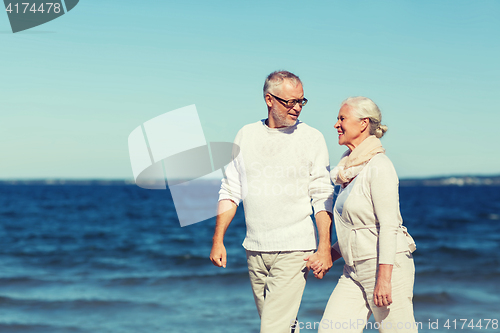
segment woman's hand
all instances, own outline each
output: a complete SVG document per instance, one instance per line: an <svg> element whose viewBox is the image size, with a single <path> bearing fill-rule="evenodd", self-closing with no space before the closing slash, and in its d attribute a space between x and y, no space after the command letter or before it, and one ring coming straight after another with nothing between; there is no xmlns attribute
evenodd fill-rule
<svg viewBox="0 0 500 333"><path fill-rule="evenodd" d="M378 273L376 284L374 291L374 302L377 307L381 307L386 306L392 304L392 288L391 281L393 265L387 264L379 264L379 268Z"/></svg>
<svg viewBox="0 0 500 333"><path fill-rule="evenodd" d="M322 279L326 273L322 271L322 263L318 260L317 260L313 262L312 261L309 268L313 270L314 276L319 279Z"/></svg>

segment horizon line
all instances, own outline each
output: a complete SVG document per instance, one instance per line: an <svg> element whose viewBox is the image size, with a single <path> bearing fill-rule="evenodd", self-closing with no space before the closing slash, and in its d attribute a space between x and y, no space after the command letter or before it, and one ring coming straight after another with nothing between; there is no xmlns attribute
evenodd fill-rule
<svg viewBox="0 0 500 333"><path fill-rule="evenodd" d="M24 181L22 182L36 181L89 181L130 182L135 183L134 178L122 178L88 177L25 177L17 178L11 177L13 178L0 178L0 182ZM461 174L439 175L421 176L417 176L399 177L400 180L421 180L430 179L453 178L493 178L500 177L500 172L495 174ZM221 178L204 178L204 180L210 181L217 180L221 180ZM185 180L188 178L173 178L170 180ZM199 179L204 177L200 177Z"/></svg>
<svg viewBox="0 0 500 333"><path fill-rule="evenodd" d="M500 174L492 175L457 175L418 177L406 177L400 178L400 186L462 186L467 185L476 186L480 185L491 186L500 186ZM83 185L90 186L94 185L101 186L118 186L122 185L131 186L136 186L136 181L132 178L10 178L0 179L0 185L64 185ZM207 184L219 184L221 181L220 177L211 179L206 178L201 180ZM179 181L186 182L190 180L183 178L171 179L173 181ZM168 183L165 179L165 184L168 189Z"/></svg>

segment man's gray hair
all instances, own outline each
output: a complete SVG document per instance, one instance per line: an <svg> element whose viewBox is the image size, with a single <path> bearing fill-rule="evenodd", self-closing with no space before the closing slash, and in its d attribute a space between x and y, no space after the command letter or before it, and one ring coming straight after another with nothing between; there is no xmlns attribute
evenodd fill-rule
<svg viewBox="0 0 500 333"><path fill-rule="evenodd" d="M369 118L370 126L370 135L374 135L378 138L381 138L388 129L387 125L381 125L382 116L379 107L370 99L366 97L360 96L355 97L350 97L345 100L341 103L340 107L346 105L350 106L355 116L360 119Z"/></svg>
<svg viewBox="0 0 500 333"><path fill-rule="evenodd" d="M298 84L302 84L300 78L296 75L290 72L282 70L283 71L275 71L268 75L265 81L263 92L264 98L269 91L274 89L282 84L285 79L289 80L293 85L297 86Z"/></svg>

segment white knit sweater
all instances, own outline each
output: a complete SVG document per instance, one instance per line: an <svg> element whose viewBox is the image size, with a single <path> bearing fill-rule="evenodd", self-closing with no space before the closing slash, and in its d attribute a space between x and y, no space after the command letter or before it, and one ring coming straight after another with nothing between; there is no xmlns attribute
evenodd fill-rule
<svg viewBox="0 0 500 333"><path fill-rule="evenodd" d="M243 243L244 249L264 252L306 250L316 249L316 231L310 215L314 212L325 211L332 212L333 188L330 181L328 151L322 134L317 130L299 121L293 126L278 129L270 128L262 121L244 126L238 133L235 140L240 149L240 153L226 169L226 176L222 181L219 200L229 199L238 204L243 200L247 230L246 237Z"/></svg>

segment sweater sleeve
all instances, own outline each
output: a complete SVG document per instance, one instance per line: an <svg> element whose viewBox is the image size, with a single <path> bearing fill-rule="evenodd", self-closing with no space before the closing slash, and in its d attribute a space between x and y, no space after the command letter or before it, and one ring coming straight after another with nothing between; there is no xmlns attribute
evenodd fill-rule
<svg viewBox="0 0 500 333"><path fill-rule="evenodd" d="M242 134L240 129L234 141L235 145L233 148L232 160L225 169L224 177L222 180L221 187L219 193L219 201L228 199L233 201L237 206L244 198L245 172L242 155L240 147Z"/></svg>
<svg viewBox="0 0 500 333"><path fill-rule="evenodd" d="M395 257L397 246L397 234L400 222L399 201L399 195L398 191L399 181L395 170L391 161L384 155L378 156L378 163L373 165L370 171L371 175L370 186L372 199L375 215L379 223L380 228L378 241L379 257L379 264L394 264Z"/></svg>
<svg viewBox="0 0 500 333"><path fill-rule="evenodd" d="M320 137L315 144L312 159L312 164L309 187L309 194L312 200L312 205L314 209L314 213L316 214L321 211L326 211L332 214L333 202L333 187L330 180L330 171L328 151L324 138L321 134Z"/></svg>

